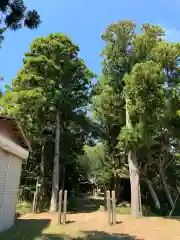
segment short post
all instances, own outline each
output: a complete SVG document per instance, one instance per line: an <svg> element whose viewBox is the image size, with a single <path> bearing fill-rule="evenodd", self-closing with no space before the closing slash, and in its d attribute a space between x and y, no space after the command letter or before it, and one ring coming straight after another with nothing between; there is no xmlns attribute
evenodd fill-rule
<svg viewBox="0 0 180 240"><path fill-rule="evenodd" d="M107 191L107 206L108 220L108 224L111 225L111 206L110 195L110 191Z"/></svg>
<svg viewBox="0 0 180 240"><path fill-rule="evenodd" d="M34 195L33 200L32 212L35 213L36 211L36 203L37 195L35 191Z"/></svg>
<svg viewBox="0 0 180 240"><path fill-rule="evenodd" d="M66 219L67 205L67 190L65 190L64 193L64 200L63 204L64 202L63 211L63 223L66 224Z"/></svg>
<svg viewBox="0 0 180 240"><path fill-rule="evenodd" d="M61 222L62 216L61 218L62 212L62 198L63 192L61 189L59 192L59 202L58 215L58 224L61 224Z"/></svg>
<svg viewBox="0 0 180 240"><path fill-rule="evenodd" d="M112 191L112 223L113 225L116 224L116 202L115 191Z"/></svg>
<svg viewBox="0 0 180 240"><path fill-rule="evenodd" d="M107 199L107 192L105 188L104 190L104 211L107 211L107 203L106 205Z"/></svg>

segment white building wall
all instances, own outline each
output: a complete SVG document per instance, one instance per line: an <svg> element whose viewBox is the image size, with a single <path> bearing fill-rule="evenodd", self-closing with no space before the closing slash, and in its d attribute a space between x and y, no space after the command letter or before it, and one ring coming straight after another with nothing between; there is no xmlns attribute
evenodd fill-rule
<svg viewBox="0 0 180 240"><path fill-rule="evenodd" d="M4 151L0 148L0 231L7 229L13 225L16 209L17 194L18 194L19 185L21 170L22 160L14 155L11 154Z"/></svg>

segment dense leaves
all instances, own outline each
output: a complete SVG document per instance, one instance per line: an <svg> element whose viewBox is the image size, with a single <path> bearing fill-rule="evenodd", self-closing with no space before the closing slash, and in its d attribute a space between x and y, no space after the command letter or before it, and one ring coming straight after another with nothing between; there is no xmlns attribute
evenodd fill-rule
<svg viewBox="0 0 180 240"><path fill-rule="evenodd" d="M168 43L164 38L165 32L159 25L143 24L140 29L136 29L136 24L130 21L121 21L109 25L102 36L105 44L102 54L103 59L102 72L94 86L91 85L91 80L95 77L78 55L79 49L67 36L60 34L51 34L47 37L34 40L24 58L22 67L12 82L12 87L7 87L5 94L1 97L0 102L2 107L1 112L14 116L23 126L33 146L33 151L23 170L22 185L35 186L35 181L39 175L45 187L48 181L49 187L56 179L56 196L58 187L79 190L81 181L86 181L98 187L116 189L117 202L121 200L123 180L130 181L131 189L131 211L134 216L142 215L142 204L159 214L167 215L179 212L176 199L179 193L180 173L179 169L180 125L180 93L179 89L180 79L179 59L180 55L180 43ZM24 16L26 10L20 1L16 1L21 9L20 18L25 20L25 25L30 27L31 19L37 14L33 11ZM14 25L6 25L16 29L19 22L18 18ZM7 7L1 6L2 11L7 11ZM44 194L50 198L50 191ZM60 172L61 179L57 181Z"/></svg>
<svg viewBox="0 0 180 240"><path fill-rule="evenodd" d="M175 152L178 151L179 142L177 136L179 116L178 117L179 99L179 43L169 43L164 40L164 30L159 26L148 24L142 24L141 33L136 34L136 24L129 21L121 21L108 26L102 37L105 42L105 47L102 53L104 58L103 67L103 80L101 77L95 88L95 95L93 98L93 110L95 118L100 124L106 134L102 139L108 140L109 154L112 158L112 162L114 167L114 172L119 172L119 168L123 169L124 173L127 173L127 162L129 165L129 171L131 183L131 196L132 214L139 215L141 211L140 196L140 192L136 185L148 178L156 184L162 182L162 189L160 184L157 191L164 191L168 202L172 208L173 202L171 192L174 196L176 190L167 190L171 188L167 183L170 179L169 170L166 166L173 166L178 169L177 165L178 159ZM156 202L157 200L153 193L149 187L150 194ZM171 162L172 154L172 148L174 161ZM119 178L118 174L114 174L115 178ZM159 197L163 195L159 193ZM157 202L154 203L157 207Z"/></svg>
<svg viewBox="0 0 180 240"><path fill-rule="evenodd" d="M6 91L6 92L1 100L2 112L6 113L15 117L23 126L30 138L33 148L32 158L39 164L43 162L44 166L48 162L52 167L52 160L56 155L51 151L52 156L48 154L49 160L44 152L51 146L56 143L55 136L55 130L57 126L56 117L58 112L60 123L60 165L65 169L67 165L72 164L76 161L77 155L81 154L87 135L81 126L83 124L82 120L85 119L86 109L89 99L89 91L91 80L94 76L84 63L78 56L79 47L73 43L67 36L60 34L52 34L47 37L34 40L25 56L23 65L16 77L12 82L12 88ZM45 166L43 169L44 173L40 172L40 176L47 177L51 183L51 179L46 174ZM53 175L51 171L50 177ZM41 166L38 170L41 171ZM66 180L61 179L61 182Z"/></svg>
<svg viewBox="0 0 180 240"><path fill-rule="evenodd" d="M36 28L40 23L40 18L36 10L31 10L33 11L27 10L27 9L23 0L2 0L0 4L0 10L3 16L1 21L4 23L4 27L6 28L10 28L14 30L18 29L18 28L22 27L22 25L26 26L29 28Z"/></svg>

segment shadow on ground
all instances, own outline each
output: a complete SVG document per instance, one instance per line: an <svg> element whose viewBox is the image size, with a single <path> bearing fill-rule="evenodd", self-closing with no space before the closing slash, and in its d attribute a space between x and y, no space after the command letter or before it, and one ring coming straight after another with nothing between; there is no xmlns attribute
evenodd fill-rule
<svg viewBox="0 0 180 240"><path fill-rule="evenodd" d="M102 199L95 198L88 196L80 196L82 197L78 197L70 198L68 202L68 212L71 213L88 213L93 212L99 210L100 206L104 204L104 200Z"/></svg>
<svg viewBox="0 0 180 240"><path fill-rule="evenodd" d="M110 234L105 232L99 231L87 231L83 232L83 237L74 237L74 238L70 236L66 235L53 235L47 234L43 235L43 240L144 240L136 237L137 236L133 236L126 234Z"/></svg>
<svg viewBox="0 0 180 240"><path fill-rule="evenodd" d="M119 240L117 239L126 240L144 240L127 234L110 234L106 232L100 231L85 231L80 233L80 237L73 237L69 235L63 234L57 235L59 234L50 234L42 233L44 229L48 227L50 223L50 219L39 220L31 219L27 220L23 219L21 220L17 220L15 224L11 229L6 232L0 233L0 239L3 240Z"/></svg>
<svg viewBox="0 0 180 240"><path fill-rule="evenodd" d="M39 220L33 219L18 219L17 221L16 219L14 226L10 229L7 231L0 233L0 240L35 240L37 236L38 237L41 236L43 229L47 228L49 225L51 221L50 219L43 219ZM39 239L41 240L41 238Z"/></svg>

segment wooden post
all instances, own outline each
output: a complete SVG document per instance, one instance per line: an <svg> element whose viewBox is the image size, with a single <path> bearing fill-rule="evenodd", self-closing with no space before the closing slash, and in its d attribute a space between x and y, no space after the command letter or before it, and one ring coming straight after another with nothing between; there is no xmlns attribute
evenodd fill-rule
<svg viewBox="0 0 180 240"><path fill-rule="evenodd" d="M33 200L32 212L35 213L36 201L36 195L37 195L35 191L34 195Z"/></svg>
<svg viewBox="0 0 180 240"><path fill-rule="evenodd" d="M99 189L97 185L96 193L96 197L100 196L99 195Z"/></svg>
<svg viewBox="0 0 180 240"><path fill-rule="evenodd" d="M59 202L58 215L58 224L61 224L61 220L62 210L62 196L63 192L61 189L59 192Z"/></svg>
<svg viewBox="0 0 180 240"><path fill-rule="evenodd" d="M66 223L66 219L67 205L67 190L65 190L64 193L64 200L63 213L63 223L65 224Z"/></svg>
<svg viewBox="0 0 180 240"><path fill-rule="evenodd" d="M110 195L110 191L107 191L107 208L108 220L108 224L111 225L111 207L110 204L111 206Z"/></svg>
<svg viewBox="0 0 180 240"><path fill-rule="evenodd" d="M112 224L116 224L116 202L115 191L112 191Z"/></svg>
<svg viewBox="0 0 180 240"><path fill-rule="evenodd" d="M104 211L107 211L107 203L106 205L107 201L107 192L105 187L104 192Z"/></svg>

